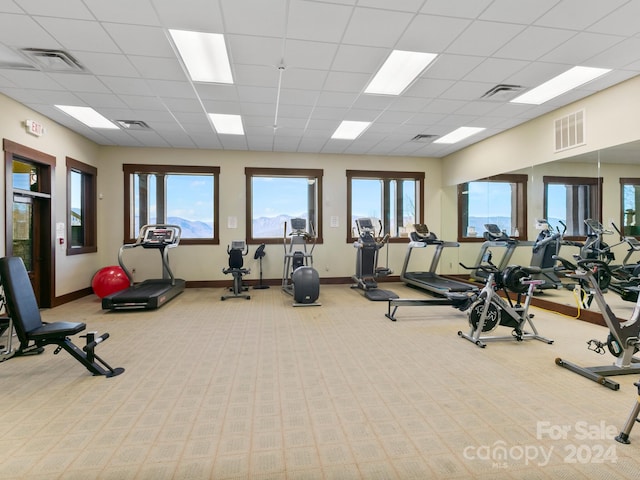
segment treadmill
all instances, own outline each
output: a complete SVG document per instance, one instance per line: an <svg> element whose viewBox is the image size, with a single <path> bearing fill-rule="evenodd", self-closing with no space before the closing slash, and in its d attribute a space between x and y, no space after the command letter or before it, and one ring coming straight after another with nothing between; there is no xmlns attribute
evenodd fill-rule
<svg viewBox="0 0 640 480"><path fill-rule="evenodd" d="M178 246L181 234L181 229L178 225L160 224L146 225L142 227L135 243L122 245L118 254L118 262L130 281L130 286L126 289L104 297L102 301L102 308L106 310L144 309L157 309L184 291L185 287L185 281L174 277L169 265L168 254L169 250ZM155 250L160 253L162 261L163 275L162 279L148 279L134 285L133 276L123 262L123 251L138 247Z"/></svg>
<svg viewBox="0 0 640 480"><path fill-rule="evenodd" d="M486 230L483 235L486 241L482 245L475 266L486 265L492 261L492 252L489 248L504 248L503 254L499 262L495 265L501 273L507 267L517 247L522 246L533 246L535 242L529 241L523 241L509 236L499 228L498 224L484 224ZM476 281L485 283L489 275L485 270L478 268L471 271L470 278Z"/></svg>
<svg viewBox="0 0 640 480"><path fill-rule="evenodd" d="M443 249L447 247L459 247L459 243L439 240L434 233L429 231L427 225L423 224L414 224L414 231L410 232L410 240L406 254L400 278L405 283L422 289L440 296L446 296L448 293L477 291L478 287L472 284L443 277L437 274L436 271ZM411 255L414 249L428 248L426 247L435 247L430 266L428 271L407 271Z"/></svg>

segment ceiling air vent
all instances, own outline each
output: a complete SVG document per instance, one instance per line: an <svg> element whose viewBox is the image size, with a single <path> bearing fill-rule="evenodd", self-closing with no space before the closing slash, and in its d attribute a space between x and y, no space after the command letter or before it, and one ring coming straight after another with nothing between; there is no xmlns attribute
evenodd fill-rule
<svg viewBox="0 0 640 480"><path fill-rule="evenodd" d="M503 84L498 84L486 92L481 97L482 99L496 101L508 101L514 98L521 92L525 89L521 85Z"/></svg>
<svg viewBox="0 0 640 480"><path fill-rule="evenodd" d="M139 120L115 120L115 122L123 128L127 130L152 130L146 122Z"/></svg>
<svg viewBox="0 0 640 480"><path fill-rule="evenodd" d="M411 139L411 141L423 143L431 143L434 139L438 137L438 135L432 134L418 134Z"/></svg>
<svg viewBox="0 0 640 480"><path fill-rule="evenodd" d="M586 144L585 129L585 111L581 110L557 119L554 122L555 151L557 152L578 146Z"/></svg>
<svg viewBox="0 0 640 480"><path fill-rule="evenodd" d="M40 70L48 72L85 73L84 67L72 56L68 53L61 50L30 48L24 48L19 51L24 55Z"/></svg>

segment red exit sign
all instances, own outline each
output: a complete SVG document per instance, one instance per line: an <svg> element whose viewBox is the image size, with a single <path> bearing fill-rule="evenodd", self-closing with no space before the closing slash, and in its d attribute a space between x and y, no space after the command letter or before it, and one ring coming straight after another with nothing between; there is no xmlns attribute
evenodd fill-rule
<svg viewBox="0 0 640 480"><path fill-rule="evenodd" d="M26 120L25 125L27 132L36 136L41 136L45 133L45 129L43 125L39 123L32 120Z"/></svg>

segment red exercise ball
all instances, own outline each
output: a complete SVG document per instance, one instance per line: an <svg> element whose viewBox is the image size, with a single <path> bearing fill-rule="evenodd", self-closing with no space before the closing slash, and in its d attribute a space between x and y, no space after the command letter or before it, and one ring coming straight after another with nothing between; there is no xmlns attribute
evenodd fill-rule
<svg viewBox="0 0 640 480"><path fill-rule="evenodd" d="M91 284L93 290L96 295L101 298L128 288L130 285L129 279L123 269L119 266L108 266L102 268L93 276Z"/></svg>

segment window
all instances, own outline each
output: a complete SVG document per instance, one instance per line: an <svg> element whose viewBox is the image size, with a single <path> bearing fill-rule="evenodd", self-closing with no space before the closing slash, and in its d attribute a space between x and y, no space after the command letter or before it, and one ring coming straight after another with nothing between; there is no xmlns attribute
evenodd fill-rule
<svg viewBox="0 0 640 480"><path fill-rule="evenodd" d="M180 242L184 244L219 244L218 206L219 188L219 167L195 166L141 165L126 164L122 166L124 171L125 213L125 243L130 243L134 241L141 227L148 224L177 224L182 230Z"/></svg>
<svg viewBox="0 0 640 480"><path fill-rule="evenodd" d="M503 231L513 238L527 239L527 175L498 175L483 179L458 185L458 237L459 241L484 241L485 224L496 224Z"/></svg>
<svg viewBox="0 0 640 480"><path fill-rule="evenodd" d="M544 190L544 215L551 225L558 226L562 221L566 226L565 238L575 240L587 236L588 230L583 220L590 219L601 221L601 209L600 187L603 179L584 177L567 177L543 176Z"/></svg>
<svg viewBox="0 0 640 480"><path fill-rule="evenodd" d="M322 243L322 186L323 170L309 169L249 168L245 168L247 200L247 211L246 236L248 243L282 243L284 234L284 224L290 225L290 218L305 218L315 234L317 243Z"/></svg>
<svg viewBox="0 0 640 480"><path fill-rule="evenodd" d="M621 203L622 209L621 214L620 225L622 225L622 231L625 236L640 236L640 218L637 216L640 205L640 178L620 178L621 190Z"/></svg>
<svg viewBox="0 0 640 480"><path fill-rule="evenodd" d="M96 215L97 207L96 203L97 193L97 169L91 166L68 157L66 158L67 178L67 234L66 251L67 255L88 253L97 251L97 226Z"/></svg>
<svg viewBox="0 0 640 480"><path fill-rule="evenodd" d="M355 221L358 218L371 218L378 222L376 229L380 229L382 235L389 234L391 242L405 242L399 238L407 235L407 227L416 223L423 223L423 213L421 208L424 179L424 172L395 172L347 170L347 217L349 221L347 228L347 242L353 242L357 236Z"/></svg>

